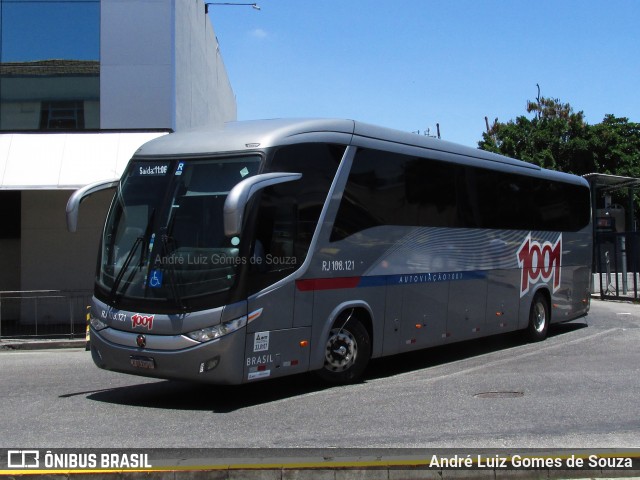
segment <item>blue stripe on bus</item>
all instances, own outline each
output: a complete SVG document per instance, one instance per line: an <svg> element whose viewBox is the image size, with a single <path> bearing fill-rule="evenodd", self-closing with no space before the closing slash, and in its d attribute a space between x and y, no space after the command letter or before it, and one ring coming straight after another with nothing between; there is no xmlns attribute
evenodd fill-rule
<svg viewBox="0 0 640 480"><path fill-rule="evenodd" d="M299 291L305 291L326 290L356 288L387 286L426 283L434 283L446 281L454 281L480 279L486 278L486 272L480 271L467 271L463 272L447 272L427 273L384 275L363 276L357 277L340 277L296 280L296 285Z"/></svg>

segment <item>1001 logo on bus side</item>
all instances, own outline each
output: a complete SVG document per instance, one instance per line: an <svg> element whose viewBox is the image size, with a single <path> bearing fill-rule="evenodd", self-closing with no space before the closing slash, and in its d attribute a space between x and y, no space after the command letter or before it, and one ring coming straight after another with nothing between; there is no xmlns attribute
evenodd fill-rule
<svg viewBox="0 0 640 480"><path fill-rule="evenodd" d="M520 295L521 297L529 291L530 287L540 281L547 282L552 281L552 286L553 292L556 292L560 287L561 281L562 235L561 233L555 243L547 241L543 243L532 240L530 232L521 245L517 253L518 264L521 269L521 280Z"/></svg>

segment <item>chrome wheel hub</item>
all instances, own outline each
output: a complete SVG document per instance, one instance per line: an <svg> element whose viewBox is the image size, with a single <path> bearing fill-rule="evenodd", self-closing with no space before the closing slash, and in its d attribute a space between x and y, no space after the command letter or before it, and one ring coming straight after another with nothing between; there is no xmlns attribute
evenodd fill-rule
<svg viewBox="0 0 640 480"><path fill-rule="evenodd" d="M325 368L335 372L343 371L351 367L354 363L357 356L357 343L351 332L345 330L333 329L330 333L326 346L325 353Z"/></svg>
<svg viewBox="0 0 640 480"><path fill-rule="evenodd" d="M544 306L540 303L536 303L534 310L534 320L533 325L535 330L540 333L544 330L546 323L546 312Z"/></svg>

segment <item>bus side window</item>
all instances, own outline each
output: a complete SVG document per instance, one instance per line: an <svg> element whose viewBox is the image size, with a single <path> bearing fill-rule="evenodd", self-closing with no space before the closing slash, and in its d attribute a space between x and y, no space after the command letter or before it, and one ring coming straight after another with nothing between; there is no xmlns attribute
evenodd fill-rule
<svg viewBox="0 0 640 480"><path fill-rule="evenodd" d="M267 187L261 193L255 229L250 269L251 273L250 292L254 293L294 272L305 260L324 204L330 187L345 149L343 146L315 143L284 146L276 151L268 168L267 172L284 172L303 173L300 180Z"/></svg>
<svg viewBox="0 0 640 480"><path fill-rule="evenodd" d="M297 206L294 197L283 192L283 186L273 186L265 189L262 193L257 222L252 263L256 266L258 271L265 272L273 272L295 265L295 257L294 244Z"/></svg>
<svg viewBox="0 0 640 480"><path fill-rule="evenodd" d="M459 202L469 211L467 199L463 197L456 187L464 171L458 166L433 160L389 152L369 149L360 149L356 154L333 227L330 239L332 242L342 240L352 235L375 227L388 225L403 226L460 227L464 226L459 209Z"/></svg>

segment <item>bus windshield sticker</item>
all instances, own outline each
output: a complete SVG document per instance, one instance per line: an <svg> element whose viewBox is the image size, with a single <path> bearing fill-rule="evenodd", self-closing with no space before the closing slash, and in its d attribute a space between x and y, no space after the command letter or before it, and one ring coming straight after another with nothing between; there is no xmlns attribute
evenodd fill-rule
<svg viewBox="0 0 640 480"><path fill-rule="evenodd" d="M244 167L239 173L243 178L249 174L249 169L248 171L247 167Z"/></svg>
<svg viewBox="0 0 640 480"><path fill-rule="evenodd" d="M165 176L168 172L169 162L158 162L160 163L149 164L145 163L144 165L140 164L133 170L133 174L137 176L144 177L150 177Z"/></svg>
<svg viewBox="0 0 640 480"><path fill-rule="evenodd" d="M269 332L256 332L254 339L254 352L265 351L269 350Z"/></svg>
<svg viewBox="0 0 640 480"><path fill-rule="evenodd" d="M184 166L184 162L179 162L176 170L175 175L178 176L182 175Z"/></svg>
<svg viewBox="0 0 640 480"><path fill-rule="evenodd" d="M162 286L163 278L163 272L160 270L156 269L151 271L151 275L149 279L149 287L154 288L159 288Z"/></svg>

